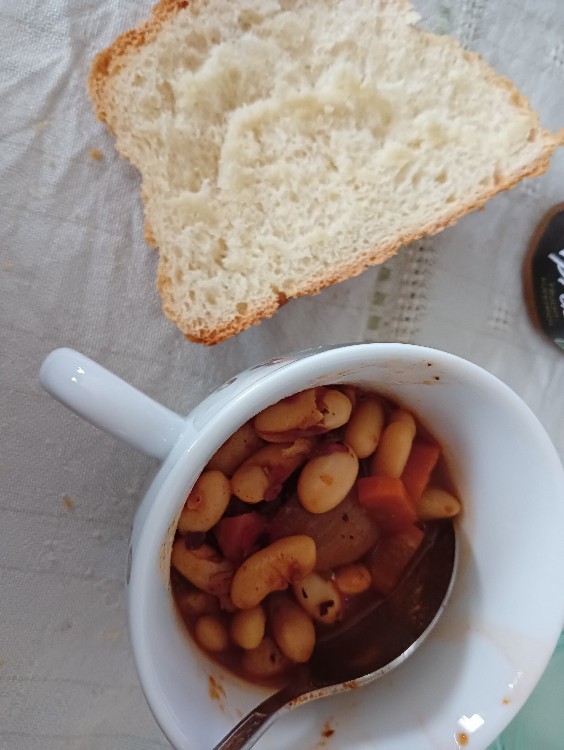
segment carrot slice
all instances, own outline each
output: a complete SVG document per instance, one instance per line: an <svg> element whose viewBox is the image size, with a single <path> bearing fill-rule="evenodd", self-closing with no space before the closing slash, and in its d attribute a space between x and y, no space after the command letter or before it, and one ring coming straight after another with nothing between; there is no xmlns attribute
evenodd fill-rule
<svg viewBox="0 0 564 750"><path fill-rule="evenodd" d="M226 559L240 564L255 544L259 536L265 529L266 523L264 517L253 511L238 516L222 518L214 529L215 536L222 552Z"/></svg>
<svg viewBox="0 0 564 750"><path fill-rule="evenodd" d="M417 526L413 526L400 533L384 538L370 555L368 561L368 565L372 578L372 587L382 594L387 595L395 588L403 572L422 540L423 532Z"/></svg>
<svg viewBox="0 0 564 750"><path fill-rule="evenodd" d="M419 441L415 441L412 446L410 454L403 472L401 478L407 492L412 502L416 504L419 500L429 481L432 472L438 461L441 452L439 446L435 444Z"/></svg>
<svg viewBox="0 0 564 750"><path fill-rule="evenodd" d="M397 533L413 525L417 519L415 508L408 495L401 479L383 476L360 478L357 482L358 501L361 506L365 507L384 532L391 533Z"/></svg>

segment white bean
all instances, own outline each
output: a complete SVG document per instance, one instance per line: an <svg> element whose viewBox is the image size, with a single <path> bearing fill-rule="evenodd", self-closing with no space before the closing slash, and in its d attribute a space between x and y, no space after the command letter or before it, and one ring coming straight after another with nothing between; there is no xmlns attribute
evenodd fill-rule
<svg viewBox="0 0 564 750"><path fill-rule="evenodd" d="M298 480L297 490L298 498L305 509L312 513L324 513L335 507L344 500L357 478L359 466L358 459L351 448L342 443L336 443L331 446L333 452L310 459L303 468Z"/></svg>
<svg viewBox="0 0 564 750"><path fill-rule="evenodd" d="M332 624L340 617L342 607L340 595L333 582L323 578L318 573L311 573L306 577L293 585L293 590L298 604L316 620L328 624Z"/></svg>
<svg viewBox="0 0 564 750"><path fill-rule="evenodd" d="M267 437L269 433L280 433L297 429L306 429L322 421L323 416L317 405L316 396L316 389L309 389L283 399L265 409L255 417L254 425L258 434Z"/></svg>
<svg viewBox="0 0 564 750"><path fill-rule="evenodd" d="M244 669L253 676L267 678L273 677L283 672L289 667L291 663L288 659L281 651L273 639L269 637L265 637L258 647L244 651L241 662Z"/></svg>
<svg viewBox="0 0 564 750"><path fill-rule="evenodd" d="M221 471L213 470L203 472L197 480L186 501L178 522L178 530L182 532L199 531L204 532L212 528L221 518L229 502L231 495L231 488L229 480Z"/></svg>
<svg viewBox="0 0 564 750"><path fill-rule="evenodd" d="M255 553L244 561L235 574L231 588L231 597L234 604L241 609L250 609L260 603L269 593L287 588L288 584L302 579L313 570L316 560L316 546L312 538L305 535L295 535L282 538Z"/></svg>
<svg viewBox="0 0 564 750"><path fill-rule="evenodd" d="M357 387L353 385L345 384L341 386L341 391L345 394L351 403L353 410L356 408L357 403L359 399Z"/></svg>
<svg viewBox="0 0 564 750"><path fill-rule="evenodd" d="M415 419L411 413L405 409L399 408L392 412L389 418L389 423L398 422L402 422L408 425L410 428L414 438L416 431L416 424Z"/></svg>
<svg viewBox="0 0 564 750"><path fill-rule="evenodd" d="M370 587L371 581L371 576L370 572L366 566L360 563L346 565L335 571L335 583L340 592L346 595L352 595L364 592Z"/></svg>
<svg viewBox="0 0 564 750"><path fill-rule="evenodd" d="M394 421L386 426L381 436L378 446L371 462L371 474L377 476L385 476L395 478L400 478L407 462L415 434L408 421Z"/></svg>
<svg viewBox="0 0 564 750"><path fill-rule="evenodd" d="M280 491L282 484L289 476L297 468L304 462L311 449L311 441L306 439L300 439L292 443L278 443L266 445L242 464L234 474L231 480L231 487L234 494L246 503L253 504L266 500L273 500Z"/></svg>
<svg viewBox="0 0 564 750"><path fill-rule="evenodd" d="M439 488L432 487L428 487L423 493L417 504L416 509L418 518L425 520L448 518L456 516L461 511L461 505L458 499L449 492Z"/></svg>
<svg viewBox="0 0 564 750"><path fill-rule="evenodd" d="M213 595L198 589L181 594L178 598L178 604L181 610L192 616L216 613L219 607L217 598Z"/></svg>
<svg viewBox="0 0 564 750"><path fill-rule="evenodd" d="M343 393L334 389L323 389L320 400L320 404L323 414L323 418L321 424L323 429L327 431L337 429L346 423L349 419L352 409L352 405L350 399Z"/></svg>
<svg viewBox="0 0 564 750"><path fill-rule="evenodd" d="M174 541L171 556L171 565L195 586L202 590L215 595L227 594L230 590L234 571L233 563L221 557L210 546L205 545L196 550L187 550L181 538Z"/></svg>
<svg viewBox="0 0 564 750"><path fill-rule="evenodd" d="M269 472L266 467L253 464L244 464L237 469L232 478L233 493L240 499L250 504L254 504L263 501L268 494L270 486Z"/></svg>
<svg viewBox="0 0 564 750"><path fill-rule="evenodd" d="M384 423L384 414L381 403L377 398L369 396L359 402L347 425L344 440L355 452L358 458L365 458L374 453L380 439Z"/></svg>
<svg viewBox="0 0 564 750"><path fill-rule="evenodd" d="M228 630L221 620L216 617L208 615L204 615L197 620L195 627L195 636L199 643L206 649L212 652L219 652L224 651L230 646L230 640Z"/></svg>
<svg viewBox="0 0 564 750"><path fill-rule="evenodd" d="M235 643L242 648L247 649L253 649L259 646L264 636L266 620L265 612L260 605L258 605L249 609L237 611L233 617L231 623L231 635Z"/></svg>
<svg viewBox="0 0 564 750"><path fill-rule="evenodd" d="M206 469L211 470L218 470L224 473L227 477L231 477L234 472L243 462L257 451L262 446L263 441L257 434L251 422L247 422L228 438L224 444L218 449L208 463Z"/></svg>
<svg viewBox="0 0 564 750"><path fill-rule="evenodd" d="M285 596L271 598L269 605L269 620L274 638L283 653L291 660L298 663L305 663L311 657L315 644L315 629L311 617L303 608Z"/></svg>

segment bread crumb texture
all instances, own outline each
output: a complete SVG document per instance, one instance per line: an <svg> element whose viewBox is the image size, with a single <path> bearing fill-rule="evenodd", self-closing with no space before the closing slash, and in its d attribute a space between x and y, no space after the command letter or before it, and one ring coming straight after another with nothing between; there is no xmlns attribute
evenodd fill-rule
<svg viewBox="0 0 564 750"><path fill-rule="evenodd" d="M158 284L165 313L190 339L212 345L273 314L287 298L315 292L390 257L398 247L425 234L434 233L524 177L544 172L561 137L541 128L538 117L514 86L453 40L415 29L418 16L404 0L161 0L150 19L123 36L95 58L88 87L98 115L116 136L116 148L142 172L148 239L160 249Z"/></svg>

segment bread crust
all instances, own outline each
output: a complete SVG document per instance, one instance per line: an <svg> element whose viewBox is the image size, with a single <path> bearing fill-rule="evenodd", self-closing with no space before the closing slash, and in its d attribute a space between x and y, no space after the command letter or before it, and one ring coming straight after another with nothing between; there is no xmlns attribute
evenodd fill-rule
<svg viewBox="0 0 564 750"><path fill-rule="evenodd" d="M428 235L432 235L453 224L466 214L482 208L487 201L502 191L509 190L526 177L536 177L547 171L554 149L564 144L564 128L555 133L542 129L537 115L537 130L535 134L543 143L543 151L537 159L493 185L464 204L455 206L441 216L412 232L407 232L355 258L353 262L345 262L328 274L311 278L298 285L289 295L272 292L259 303L247 309L245 313L220 322L198 327L186 321L174 306L172 291L172 282L160 260L156 286L162 298L163 311L168 319L178 327L189 341L210 345L219 343L273 315L289 298L317 294L324 288L360 274L370 266L380 264L394 255L399 248ZM189 5L190 0L160 0L153 8L149 18L117 38L111 46L96 55L88 79L87 87L98 120L106 123L113 134L108 117L107 87L112 78L123 68L130 56L157 36L164 23ZM506 89L511 92L516 107L531 111L528 100L509 79L499 76L478 54L463 50L463 54L470 63L480 68L482 76L492 84ZM157 248L158 242L153 233L149 218L146 217L144 237L148 245ZM405 12L413 8L408 0L388 0ZM444 35L440 42L462 48L457 40ZM143 189L142 198L146 206L148 201L147 193ZM419 30L417 32L433 37L432 33Z"/></svg>
<svg viewBox="0 0 564 750"><path fill-rule="evenodd" d="M96 116L99 121L107 123L107 103L105 95L105 90L110 79L118 73L124 65L126 58L148 43L157 36L164 23L181 10L189 6L189 0L160 0L152 9L150 17L139 24L133 29L129 30L117 37L111 45L97 54L94 59L87 81L87 87L88 93L93 103Z"/></svg>

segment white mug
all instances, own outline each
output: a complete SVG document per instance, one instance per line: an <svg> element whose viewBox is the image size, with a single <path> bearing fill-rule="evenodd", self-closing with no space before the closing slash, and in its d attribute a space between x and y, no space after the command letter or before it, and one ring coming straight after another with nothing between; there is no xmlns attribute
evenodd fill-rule
<svg viewBox="0 0 564 750"><path fill-rule="evenodd" d="M130 639L143 690L159 725L174 747L180 750L210 750L242 716L267 696L265 689L249 685L209 660L192 642L176 614L170 592L169 555L177 517L195 480L214 452L241 425L272 402L312 386L349 382L381 393L413 410L440 442L464 506L457 530L460 548L458 573L451 599L437 627L418 651L394 672L366 687L310 703L284 716L262 738L256 747L271 750L314 747L320 740L348 750L439 750L467 745L473 750L484 750L518 712L539 679L553 651L564 620L564 471L553 445L533 413L507 386L478 366L441 351L410 345L375 343L313 349L272 360L241 373L209 396L185 418L163 407L79 353L63 348L49 354L39 373L43 386L58 400L99 427L164 462L135 515L128 586ZM334 732L329 741L320 735L328 724Z"/></svg>

